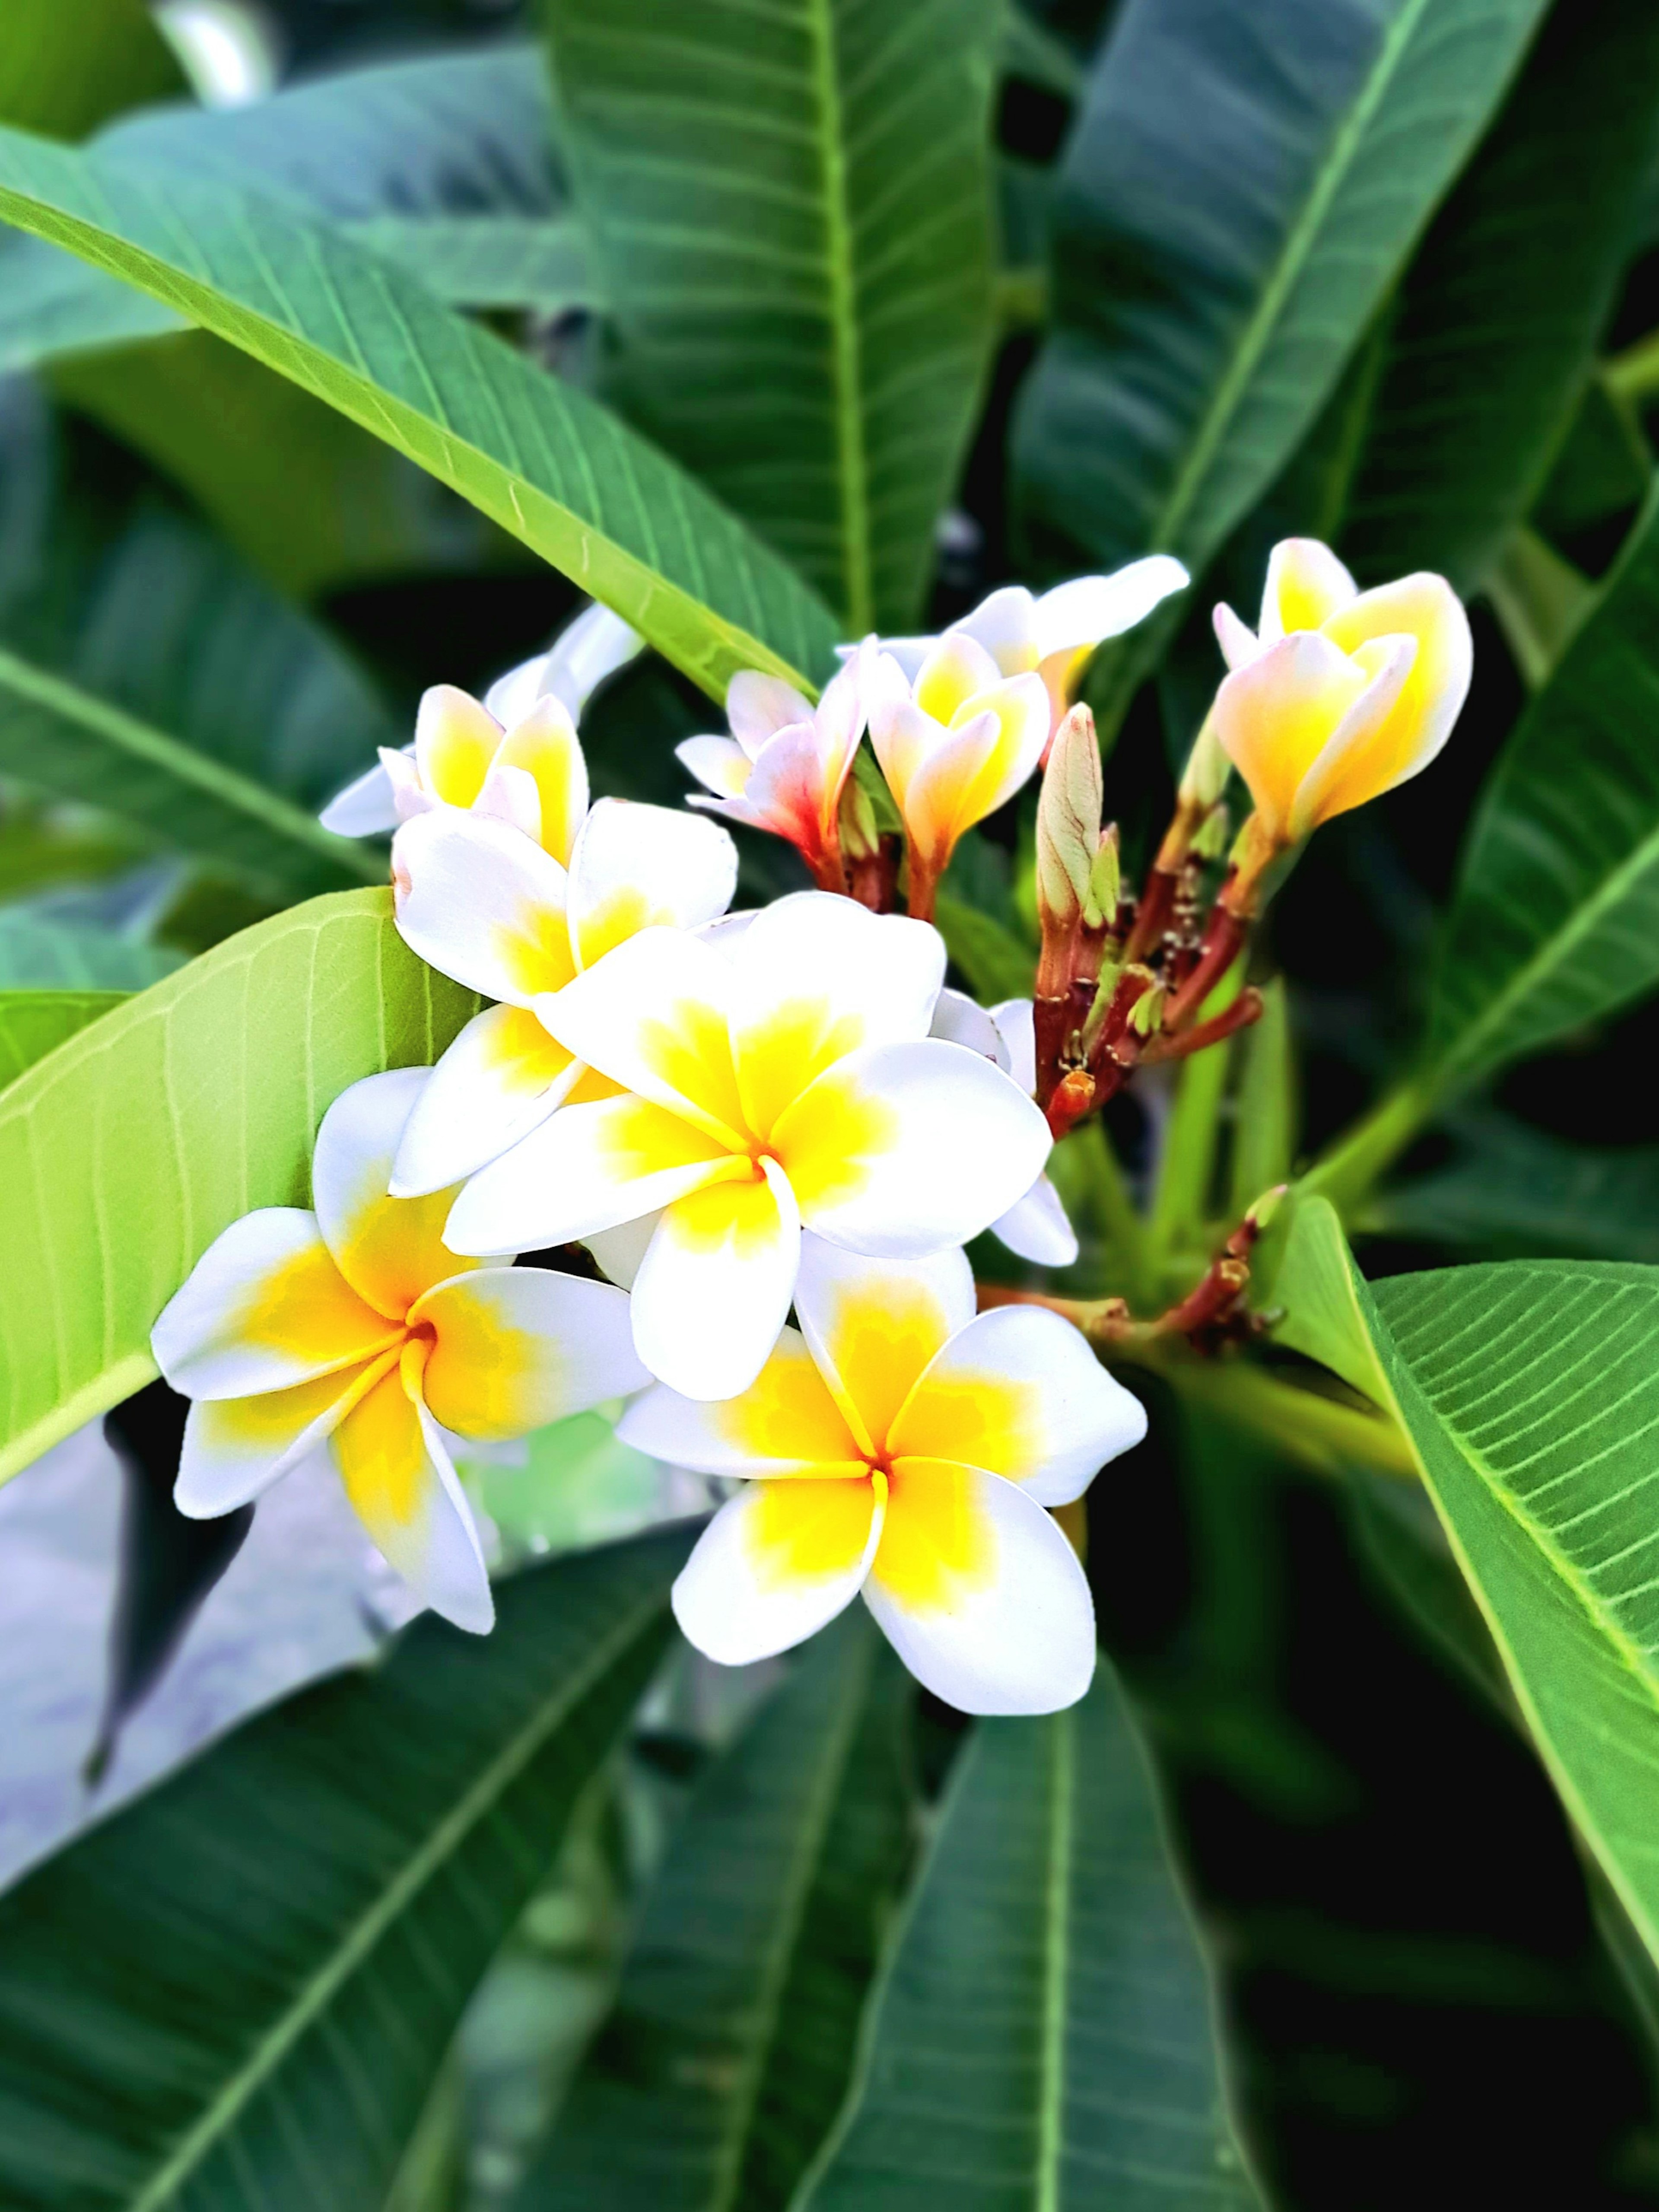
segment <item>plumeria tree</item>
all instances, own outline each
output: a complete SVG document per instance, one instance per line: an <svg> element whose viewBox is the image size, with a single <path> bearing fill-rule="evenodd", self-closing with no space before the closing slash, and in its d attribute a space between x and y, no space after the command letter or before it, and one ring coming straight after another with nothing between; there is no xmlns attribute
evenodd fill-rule
<svg viewBox="0 0 1659 2212"><path fill-rule="evenodd" d="M548 0L544 30L377 63L316 53L285 89L252 12L16 0L0 27L0 1474L19 1477L100 1416L128 1468L127 1530L88 1818L0 1897L0 2203L22 2208L908 2212L1392 2204L1430 2176L1516 2204L1652 2201L1659 1817L1659 1185L1639 1054L1659 970L1654 712L1659 526L1643 410L1658 396L1659 12L1602 0L1158 0L997 9L986 0ZM418 1615L374 1662L298 1688L127 1802L122 1735L281 1480L341 1496Z"/></svg>

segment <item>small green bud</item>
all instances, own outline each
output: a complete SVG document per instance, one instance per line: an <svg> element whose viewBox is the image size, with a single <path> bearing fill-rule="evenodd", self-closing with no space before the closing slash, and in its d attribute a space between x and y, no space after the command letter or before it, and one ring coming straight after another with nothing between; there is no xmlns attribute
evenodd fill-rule
<svg viewBox="0 0 1659 2212"><path fill-rule="evenodd" d="M1094 931L1110 925L1115 915L1121 895L1121 874L1118 829L1115 823L1109 824L1103 834L1091 868L1083 905L1083 917L1085 927Z"/></svg>
<svg viewBox="0 0 1659 2212"><path fill-rule="evenodd" d="M1163 985L1155 985L1137 1000L1128 1016L1128 1027L1143 1040L1150 1038L1160 1026L1166 992Z"/></svg>
<svg viewBox="0 0 1659 2212"><path fill-rule="evenodd" d="M1184 809L1212 808L1221 797L1231 770L1231 763L1221 745L1212 714L1206 717L1194 744L1179 786L1179 799Z"/></svg>
<svg viewBox="0 0 1659 2212"><path fill-rule="evenodd" d="M1054 737L1044 771L1038 802L1036 839L1037 905L1044 930L1070 928L1087 904L1092 869L1099 845L1103 791L1100 757L1092 715L1086 706L1079 705L1068 711Z"/></svg>
<svg viewBox="0 0 1659 2212"><path fill-rule="evenodd" d="M870 858L878 850L879 836L875 810L868 793L858 778L849 775L842 789L838 812L838 833L842 854L848 861Z"/></svg>
<svg viewBox="0 0 1659 2212"><path fill-rule="evenodd" d="M1218 802L1207 813L1194 837L1191 850L1195 858L1207 861L1218 859L1226 848L1231 824L1229 811L1224 803Z"/></svg>

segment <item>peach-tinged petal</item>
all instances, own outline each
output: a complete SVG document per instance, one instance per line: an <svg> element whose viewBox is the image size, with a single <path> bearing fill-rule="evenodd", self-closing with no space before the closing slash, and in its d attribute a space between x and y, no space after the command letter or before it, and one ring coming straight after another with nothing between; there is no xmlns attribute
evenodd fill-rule
<svg viewBox="0 0 1659 2212"><path fill-rule="evenodd" d="M1031 1100L993 1064L957 1045L925 1041L866 1048L841 1061L817 1079L780 1119L773 1132L773 1149L792 1180L805 1226L852 1250L892 1257L917 1257L969 1241L1026 1191L1042 1168L1052 1144L1047 1123Z"/></svg>
<svg viewBox="0 0 1659 2212"><path fill-rule="evenodd" d="M732 677L726 693L727 716L733 736L751 760L769 737L784 726L812 720L813 708L801 693L780 678L745 670Z"/></svg>
<svg viewBox="0 0 1659 2212"><path fill-rule="evenodd" d="M1047 1175L1040 1176L1025 1195L990 1224L990 1232L1018 1256L1044 1267L1068 1267L1077 1261L1080 1247L1057 1192Z"/></svg>
<svg viewBox="0 0 1659 2212"><path fill-rule="evenodd" d="M575 973L566 916L568 879L561 865L509 824L476 814L435 811L404 824L393 843L396 925L410 949L441 972L492 999L526 1006L538 994L559 990Z"/></svg>
<svg viewBox="0 0 1659 2212"><path fill-rule="evenodd" d="M383 762L377 764L343 788L319 813L320 825L337 835L356 837L386 833L396 828L398 818L391 777Z"/></svg>
<svg viewBox="0 0 1659 2212"><path fill-rule="evenodd" d="M1316 631L1290 634L1223 680L1211 714L1218 740L1243 778L1265 827L1275 838L1291 839L1298 793L1305 775L1352 708L1358 702L1372 680L1370 673L1326 637Z"/></svg>
<svg viewBox="0 0 1659 2212"><path fill-rule="evenodd" d="M947 631L932 649L917 674L911 692L919 711L940 726L949 726L969 701L997 687L1003 674L992 653L963 629Z"/></svg>
<svg viewBox="0 0 1659 2212"><path fill-rule="evenodd" d="M579 1058L629 1090L680 1115L732 1148L748 1148L732 1058L726 1014L732 988L731 965L714 948L680 931L653 927L628 939L555 997L540 1002L538 1009L550 1030Z"/></svg>
<svg viewBox="0 0 1659 2212"><path fill-rule="evenodd" d="M1363 593L1326 623L1326 635L1351 653L1367 641L1405 635L1415 639L1418 649L1399 696L1368 756L1371 772L1386 776L1376 791L1389 789L1425 768L1443 746L1468 693L1473 665L1473 643L1466 611L1445 579L1429 574L1418 574ZM1361 803L1344 796L1342 806Z"/></svg>
<svg viewBox="0 0 1659 2212"><path fill-rule="evenodd" d="M539 798L539 843L560 864L568 865L573 846L588 807L589 781L585 757L569 709L559 699L544 695L504 738L496 756L496 767L518 769L532 778Z"/></svg>
<svg viewBox="0 0 1659 2212"><path fill-rule="evenodd" d="M1269 646L1293 632L1317 630L1356 598L1357 586L1345 565L1321 541L1293 538L1277 544L1271 553L1265 581L1259 634L1261 645Z"/></svg>
<svg viewBox="0 0 1659 2212"><path fill-rule="evenodd" d="M228 1400L196 1400L187 1417L173 1499L179 1512L191 1518L213 1518L252 1501L319 1447L378 1378L398 1364L401 1339L377 1358L285 1389Z"/></svg>
<svg viewBox="0 0 1659 2212"><path fill-rule="evenodd" d="M416 1197L453 1187L514 1146L557 1108L578 1084L584 1072L531 1012L505 1004L490 1007L467 1024L431 1073L406 1121L396 1156L389 1189L398 1198Z"/></svg>
<svg viewBox="0 0 1659 2212"><path fill-rule="evenodd" d="M388 1195L389 1181L404 1127L428 1077L427 1069L404 1069L373 1076L351 1086L329 1108L319 1132L313 1159L313 1198L321 1233L342 1274L363 1299L381 1312L401 1322L421 1292L458 1272L462 1264L443 1243L441 1231L453 1195L448 1190L418 1198L394 1199Z"/></svg>
<svg viewBox="0 0 1659 2212"><path fill-rule="evenodd" d="M878 1486L867 1475L848 1480L754 1482L723 1506L702 1536L673 1587L672 1604L681 1629L696 1648L723 1664L744 1664L799 1644L840 1613L858 1592L882 1528Z"/></svg>
<svg viewBox="0 0 1659 2212"><path fill-rule="evenodd" d="M988 714L996 717L997 740L964 793L957 822L958 832L995 811L1024 786L1038 764L1048 738L1049 698L1040 675L1024 675L1008 679L969 698L959 710L953 726L959 729Z"/></svg>
<svg viewBox="0 0 1659 2212"><path fill-rule="evenodd" d="M625 1411L616 1431L622 1441L658 1459L713 1474L754 1479L811 1476L820 1470L848 1479L867 1473L866 1459L799 1333L786 1327L756 1381L740 1395L716 1402L694 1401L662 1384L647 1392Z"/></svg>
<svg viewBox="0 0 1659 2212"><path fill-rule="evenodd" d="M377 1547L424 1602L460 1628L482 1634L493 1626L494 1613L485 1565L471 1514L436 1426L419 1395L422 1346L411 1340L398 1366L387 1370L332 1432L328 1445L349 1499Z"/></svg>
<svg viewBox="0 0 1659 2212"><path fill-rule="evenodd" d="M425 1364L422 1394L428 1409L444 1429L480 1442L514 1437L646 1385L650 1378L634 1351L627 1294L613 1286L537 1267L487 1267L457 1278L427 1292L410 1312L410 1326L429 1329L434 1338Z"/></svg>
<svg viewBox="0 0 1659 2212"><path fill-rule="evenodd" d="M242 1216L210 1244L157 1320L150 1338L156 1362L172 1386L191 1398L228 1399L280 1390L350 1366L397 1340L396 1326L359 1296L341 1273L324 1241L315 1213L297 1208L266 1208Z"/></svg>
<svg viewBox="0 0 1659 2212"><path fill-rule="evenodd" d="M712 793L725 800L742 799L752 767L750 757L732 738L714 735L696 736L680 742L675 748L677 759Z"/></svg>
<svg viewBox="0 0 1659 2212"><path fill-rule="evenodd" d="M690 1123L643 1099L625 1096L590 1104L568 1104L467 1182L450 1212L444 1235L452 1251L492 1256L578 1240L634 1220L711 1182L750 1176L752 1164Z"/></svg>
<svg viewBox="0 0 1659 2212"><path fill-rule="evenodd" d="M902 917L875 915L853 900L825 893L805 893L781 901L756 917L732 956L729 1027L744 1127L763 1138L811 1081L849 1053L872 1044L920 1040L927 1036L945 969L944 941L931 926Z"/></svg>
<svg viewBox="0 0 1659 2212"><path fill-rule="evenodd" d="M587 969L629 937L650 926L693 929L723 914L736 887L738 855L729 834L716 823L678 811L607 797L596 803L581 828L572 858L567 901L570 933L578 966Z"/></svg>
<svg viewBox="0 0 1659 2212"><path fill-rule="evenodd" d="M448 805L467 809L477 799L501 742L502 731L491 714L477 702L453 685L442 684L430 688L422 696L416 714L415 757L421 780L428 793Z"/></svg>
<svg viewBox="0 0 1659 2212"><path fill-rule="evenodd" d="M1229 605L1223 602L1214 607L1212 617L1214 630L1224 659L1230 671L1240 669L1255 659L1262 648L1256 636Z"/></svg>
<svg viewBox="0 0 1659 2212"><path fill-rule="evenodd" d="M870 1610L908 1667L925 1686L960 1711L984 1714L1033 1714L1060 1710L1083 1696L1093 1675L1096 1646L1093 1610L1086 1579L1066 1538L1046 1511L1018 1486L976 1470L915 1459L895 1462L885 1522L863 1592Z"/></svg>
<svg viewBox="0 0 1659 2212"><path fill-rule="evenodd" d="M832 773L827 767L818 732L811 722L787 726L766 740L756 757L743 796L744 816L795 845L811 860L827 850L850 757Z"/></svg>
<svg viewBox="0 0 1659 2212"><path fill-rule="evenodd" d="M778 1340L793 1295L800 1243L799 1215L788 1182L775 1162L766 1159L747 1179L721 1182L668 1204L632 1285L632 1317L635 1348L653 1374L689 1398L729 1399L753 1384Z"/></svg>
<svg viewBox="0 0 1659 2212"><path fill-rule="evenodd" d="M870 724L872 747L885 781L908 825L911 788L939 744L945 741L945 729L911 702L907 691L898 696L878 693L872 705ZM891 669L893 663L884 655L884 665Z"/></svg>
<svg viewBox="0 0 1659 2212"><path fill-rule="evenodd" d="M1348 710L1304 776L1297 795L1291 823L1291 836L1300 839L1324 820L1363 804L1390 785L1391 732L1400 696L1410 676L1418 647L1413 637L1382 638L1361 644L1351 657L1352 665L1369 678L1366 688Z"/></svg>
<svg viewBox="0 0 1659 2212"><path fill-rule="evenodd" d="M1059 1315L1032 1307L1002 1307L975 1316L937 1353L892 1425L888 1446L893 1454L969 1465L1018 1482L1042 1506L1062 1504L1080 1495L1102 1466L1141 1440L1148 1425L1143 1406L1102 1367L1079 1330Z"/></svg>
<svg viewBox="0 0 1659 2212"><path fill-rule="evenodd" d="M973 611L951 626L951 631L968 636L987 650L1002 675L1010 676L1035 670L1041 657L1037 622L1037 603L1026 587L1014 585L993 591Z"/></svg>
<svg viewBox="0 0 1659 2212"><path fill-rule="evenodd" d="M975 1297L973 1274L965 1254L957 1248L901 1264L850 1254L810 1235L803 1239L800 1270L795 1294L797 1314L815 1363L869 1457L884 1454L893 1419L933 1358L975 1316Z"/></svg>

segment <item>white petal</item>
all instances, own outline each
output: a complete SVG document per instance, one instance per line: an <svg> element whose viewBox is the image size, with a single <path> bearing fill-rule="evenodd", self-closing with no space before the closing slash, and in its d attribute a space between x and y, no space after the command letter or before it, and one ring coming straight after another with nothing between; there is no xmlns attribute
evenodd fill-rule
<svg viewBox="0 0 1659 2212"><path fill-rule="evenodd" d="M839 1613L857 1593L882 1529L872 1484L866 1480L823 1484L799 1480L749 1485L717 1513L672 1588L672 1607L683 1632L696 1649L721 1663L738 1665L771 1656L801 1642Z"/></svg>
<svg viewBox="0 0 1659 2212"><path fill-rule="evenodd" d="M1036 617L1037 603L1026 587L1014 585L994 591L970 613L950 627L972 638L989 653L1003 676L1012 675L1036 668L1041 655Z"/></svg>
<svg viewBox="0 0 1659 2212"><path fill-rule="evenodd" d="M795 1301L798 1318L814 1360L857 1436L860 1446L872 1460L884 1451L894 1419L929 1364L955 1334L972 1322L975 1310L975 1278L964 1251L953 1248L923 1259L896 1262L848 1253L810 1234L804 1237Z"/></svg>
<svg viewBox="0 0 1659 2212"><path fill-rule="evenodd" d="M411 1325L427 1325L436 1333L424 1370L421 1393L429 1412L445 1430L470 1439L496 1440L516 1437L645 1386L650 1379L634 1351L627 1294L616 1287L538 1267L495 1267L474 1271L434 1287L411 1309Z"/></svg>
<svg viewBox="0 0 1659 2212"><path fill-rule="evenodd" d="M1048 591L1036 602L1035 620L1038 658L1098 643L1139 624L1164 599L1186 587L1190 580L1183 566L1170 556L1159 554L1142 558L1109 575L1077 577Z"/></svg>
<svg viewBox="0 0 1659 2212"><path fill-rule="evenodd" d="M1080 1331L1061 1316L1039 1308L1017 1305L995 1308L972 1319L935 1356L892 1425L888 1444L891 1454L967 1464L1017 1482L1043 1506L1063 1504L1080 1495L1104 1464L1141 1441L1147 1429L1146 1409L1099 1363Z"/></svg>
<svg viewBox="0 0 1659 2212"><path fill-rule="evenodd" d="M1094 1614L1086 1578L1066 1537L1044 1510L1018 1486L971 1469L927 1470L927 1462L907 1462L896 1467L885 1529L863 1591L872 1613L912 1673L933 1692L963 1711L990 1715L1036 1714L1060 1710L1085 1695L1097 1659Z"/></svg>
<svg viewBox="0 0 1659 2212"><path fill-rule="evenodd" d="M654 1211L611 1229L593 1231L581 1240L608 1280L625 1290L630 1289L660 1218L659 1212Z"/></svg>
<svg viewBox="0 0 1659 2212"><path fill-rule="evenodd" d="M714 1400L732 1398L752 1384L778 1340L793 1296L800 1245L799 1217L787 1181L775 1162L764 1160L763 1177L721 1182L668 1204L635 1279L632 1290L634 1344L652 1373L688 1398Z"/></svg>
<svg viewBox="0 0 1659 2212"><path fill-rule="evenodd" d="M722 914L736 888L738 856L729 833L713 822L674 810L606 797L592 805L578 835L572 856L567 898L571 940L579 965L588 968L623 939L653 925L692 930Z"/></svg>
<svg viewBox="0 0 1659 2212"><path fill-rule="evenodd" d="M550 653L544 652L532 656L496 678L484 693L483 703L490 715L504 730L521 720L529 712L541 690L543 678Z"/></svg>
<svg viewBox="0 0 1659 2212"><path fill-rule="evenodd" d="M1248 665L1262 648L1255 635L1227 604L1220 603L1213 610L1212 621L1218 644L1230 671L1236 671Z"/></svg>
<svg viewBox="0 0 1659 2212"><path fill-rule="evenodd" d="M1271 645L1290 633L1320 629L1336 612L1356 599L1358 589L1350 572L1329 548L1315 538L1290 538L1275 544L1269 557L1261 608L1260 635L1262 645Z"/></svg>
<svg viewBox="0 0 1659 2212"><path fill-rule="evenodd" d="M173 1498L179 1511L190 1518L215 1518L252 1501L317 1449L380 1373L396 1365L396 1346L372 1361L291 1388L241 1398L195 1401L187 1417Z"/></svg>
<svg viewBox="0 0 1659 2212"><path fill-rule="evenodd" d="M496 1005L467 1023L436 1066L415 1103L402 1133L389 1186L394 1196L410 1197L448 1188L505 1152L552 1113L578 1081L584 1070L544 1030L534 1014L515 1006Z"/></svg>
<svg viewBox="0 0 1659 2212"><path fill-rule="evenodd" d="M530 839L502 822L447 809L424 814L403 826L392 846L397 927L411 950L441 972L492 999L526 1007L538 993L558 990L574 971L564 915L568 878L559 863Z"/></svg>
<svg viewBox="0 0 1659 2212"><path fill-rule="evenodd" d="M733 677L727 689L726 708L732 735L752 760L769 737L789 724L811 720L813 710L806 698L781 678L746 670Z"/></svg>
<svg viewBox="0 0 1659 2212"><path fill-rule="evenodd" d="M341 836L357 837L388 832L396 827L398 819L391 778L384 764L378 763L347 786L323 809L319 817L322 827Z"/></svg>
<svg viewBox="0 0 1659 2212"><path fill-rule="evenodd" d="M1000 1001L988 1011L1003 1043L1006 1055L1001 1062L1021 1089L1030 1094L1036 1093L1036 1078L1033 1000L1027 997Z"/></svg>
<svg viewBox="0 0 1659 2212"><path fill-rule="evenodd" d="M641 636L608 608L596 603L588 606L564 627L548 653L533 657L496 680L485 695L485 706L507 728L524 718L538 696L551 695L558 699L578 721L589 696L602 681L635 657L644 647Z"/></svg>
<svg viewBox="0 0 1659 2212"><path fill-rule="evenodd" d="M713 921L703 925L695 932L699 941L711 945L724 955L729 955L745 935L757 916L757 910L746 909L721 915ZM791 896L816 896L812 894L796 894Z"/></svg>
<svg viewBox="0 0 1659 2212"><path fill-rule="evenodd" d="M738 1395L719 1401L695 1401L663 1384L647 1391L624 1411L616 1432L623 1443L666 1462L724 1477L775 1479L818 1474L861 1477L868 1472L866 1461L799 1333L786 1327L752 1387Z"/></svg>
<svg viewBox="0 0 1659 2212"><path fill-rule="evenodd" d="M1042 1169L1052 1145L1047 1121L1030 1097L990 1062L957 1045L927 1041L868 1048L836 1064L791 1107L773 1131L773 1146L792 1179L805 1226L852 1250L896 1257L918 1256L970 1241L1027 1190Z"/></svg>
<svg viewBox="0 0 1659 2212"><path fill-rule="evenodd" d="M879 639L878 642L881 654L891 662L907 690L913 683L927 657L939 641L937 634L929 635ZM858 647L848 645L837 647L837 653L844 662L860 651Z"/></svg>
<svg viewBox="0 0 1659 2212"><path fill-rule="evenodd" d="M732 738L714 735L702 735L684 739L675 746L676 757L711 793L725 799L741 799L748 781L752 764L749 754Z"/></svg>
<svg viewBox="0 0 1659 2212"><path fill-rule="evenodd" d="M420 782L427 794L458 809L469 807L478 795L504 732L479 702L455 686L445 684L430 687L422 694L417 709L413 752Z"/></svg>
<svg viewBox="0 0 1659 2212"><path fill-rule="evenodd" d="M1018 1256L1037 1265L1054 1267L1072 1266L1079 1257L1079 1243L1052 1182L1046 1174L1039 1177L1027 1194L990 1224L991 1232Z"/></svg>
<svg viewBox="0 0 1659 2212"><path fill-rule="evenodd" d="M564 1107L466 1183L449 1214L443 1234L451 1251L492 1256L571 1242L631 1222L721 1176L748 1170L747 1159L734 1165L730 1150L647 1101L626 1097Z"/></svg>
<svg viewBox="0 0 1659 2212"><path fill-rule="evenodd" d="M390 1178L404 1127L430 1073L418 1068L393 1071L363 1079L340 1095L324 1117L313 1155L313 1192L319 1227L338 1269L356 1291L380 1311L401 1321L421 1292L459 1271L463 1263L443 1244L441 1233L450 1201L447 1192L409 1199L389 1195Z"/></svg>
<svg viewBox="0 0 1659 2212"><path fill-rule="evenodd" d="M298 1208L264 1208L240 1217L209 1247L155 1322L150 1341L158 1364L171 1386L191 1398L229 1399L280 1390L357 1363L396 1339L389 1318L366 1303L342 1276L324 1241L315 1213Z"/></svg>
<svg viewBox="0 0 1659 2212"><path fill-rule="evenodd" d="M540 842L542 812L540 793L534 776L524 769L497 760L490 768L472 811L475 816L500 820L534 842Z"/></svg>
<svg viewBox="0 0 1659 2212"><path fill-rule="evenodd" d="M940 991L928 1035L939 1040L958 1044L994 1061L1006 1073L1012 1072L1008 1049L994 1016L967 995L947 986Z"/></svg>

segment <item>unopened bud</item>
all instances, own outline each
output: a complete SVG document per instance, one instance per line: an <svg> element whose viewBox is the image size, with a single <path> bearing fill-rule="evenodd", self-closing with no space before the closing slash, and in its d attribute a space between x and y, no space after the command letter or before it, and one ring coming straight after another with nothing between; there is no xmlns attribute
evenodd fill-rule
<svg viewBox="0 0 1659 2212"><path fill-rule="evenodd" d="M1194 744L1180 782L1178 797L1182 808L1194 811L1212 808L1223 795L1232 764L1220 744L1212 713L1206 718Z"/></svg>
<svg viewBox="0 0 1659 2212"><path fill-rule="evenodd" d="M868 794L856 777L849 775L843 786L838 810L838 833L842 855L849 862L871 859L879 849L879 835L874 808Z"/></svg>
<svg viewBox="0 0 1659 2212"><path fill-rule="evenodd" d="M1118 825L1111 823L1102 835L1090 872L1083 905L1083 918L1085 927L1094 931L1110 926L1116 915L1121 890Z"/></svg>
<svg viewBox="0 0 1659 2212"><path fill-rule="evenodd" d="M1087 904L1091 875L1099 848L1103 791L1101 762L1092 714L1085 705L1071 708L1057 730L1044 771L1038 803L1036 842L1037 905L1044 932L1073 926Z"/></svg>
<svg viewBox="0 0 1659 2212"><path fill-rule="evenodd" d="M1143 1040L1150 1038L1160 1026L1166 992L1163 985L1155 985L1138 998L1129 1013L1127 1026Z"/></svg>
<svg viewBox="0 0 1659 2212"><path fill-rule="evenodd" d="M1288 1184L1279 1183L1269 1188L1251 1205L1244 1217L1246 1224L1257 1234L1266 1231L1288 1194Z"/></svg>
<svg viewBox="0 0 1659 2212"><path fill-rule="evenodd" d="M1224 803L1217 802L1205 817L1193 839L1191 851L1194 856L1200 860L1210 861L1219 858L1226 848L1231 824L1229 811Z"/></svg>

